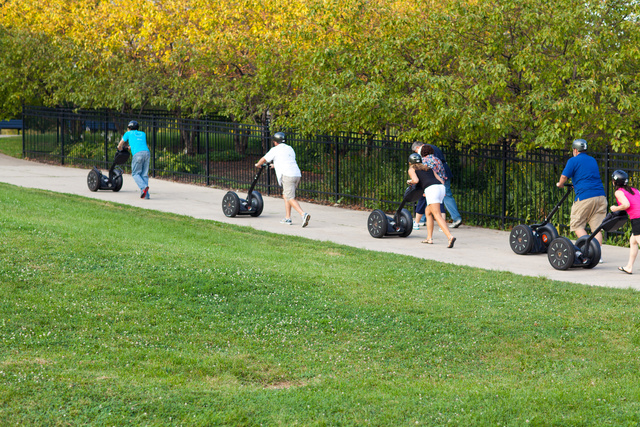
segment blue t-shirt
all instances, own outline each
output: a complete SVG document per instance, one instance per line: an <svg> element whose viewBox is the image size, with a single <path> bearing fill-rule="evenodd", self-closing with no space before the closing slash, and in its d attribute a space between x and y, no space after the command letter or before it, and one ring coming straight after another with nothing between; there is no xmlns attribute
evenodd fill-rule
<svg viewBox="0 0 640 427"><path fill-rule="evenodd" d="M128 130L123 136L123 140L127 142L131 149L131 154L134 155L138 152L143 151L149 151L146 141L146 135L144 132L137 130Z"/></svg>
<svg viewBox="0 0 640 427"><path fill-rule="evenodd" d="M562 173L566 178L571 178L574 186L575 197L574 201L579 201L600 196L605 196L604 188L600 176L598 165L594 158L584 153L581 153L576 156L569 159Z"/></svg>

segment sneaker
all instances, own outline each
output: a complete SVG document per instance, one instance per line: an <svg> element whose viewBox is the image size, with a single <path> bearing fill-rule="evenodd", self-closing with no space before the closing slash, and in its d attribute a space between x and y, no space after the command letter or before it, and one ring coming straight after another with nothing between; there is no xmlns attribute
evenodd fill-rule
<svg viewBox="0 0 640 427"><path fill-rule="evenodd" d="M147 186L147 190L146 194L145 199L150 199L150 193L148 189L148 188Z"/></svg>
<svg viewBox="0 0 640 427"><path fill-rule="evenodd" d="M459 219L455 221L452 224L452 228L457 228L461 225L462 221L462 219Z"/></svg>
<svg viewBox="0 0 640 427"><path fill-rule="evenodd" d="M289 218L285 218L280 221L281 224L292 225L292 220Z"/></svg>
<svg viewBox="0 0 640 427"><path fill-rule="evenodd" d="M413 230L419 230L420 228L419 224L415 222L413 222Z"/></svg>
<svg viewBox="0 0 640 427"><path fill-rule="evenodd" d="M309 223L310 219L310 215L308 213L304 213L302 220L302 228L306 227Z"/></svg>
<svg viewBox="0 0 640 427"><path fill-rule="evenodd" d="M421 220L419 223L419 225L424 226L426 226L426 220Z"/></svg>
<svg viewBox="0 0 640 427"><path fill-rule="evenodd" d="M140 198L144 199L144 197L145 199L148 193L149 187L145 187L145 189L141 191L141 195Z"/></svg>

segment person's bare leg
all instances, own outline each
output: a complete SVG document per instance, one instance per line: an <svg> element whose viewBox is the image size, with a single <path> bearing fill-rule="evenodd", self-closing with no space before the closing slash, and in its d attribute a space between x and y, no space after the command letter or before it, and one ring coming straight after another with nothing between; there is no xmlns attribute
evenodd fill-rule
<svg viewBox="0 0 640 427"><path fill-rule="evenodd" d="M633 266L639 251L639 245L640 243L636 237L637 236L631 235L629 240L630 244L630 248L628 264L623 267L627 272L631 273L633 270Z"/></svg>
<svg viewBox="0 0 640 427"><path fill-rule="evenodd" d="M299 204L296 199L289 199L288 201L290 205L289 212L289 214L292 206L302 217L304 215L304 211L301 208Z"/></svg>
<svg viewBox="0 0 640 427"><path fill-rule="evenodd" d="M428 206L425 210L426 219L427 231L427 239L428 241L432 241L433 237L434 225L434 221L432 216L428 210Z"/></svg>
<svg viewBox="0 0 640 427"><path fill-rule="evenodd" d="M451 240L453 236L452 235L445 220L442 217L440 210L440 203L435 203L428 206L437 223L444 232L448 239Z"/></svg>
<svg viewBox="0 0 640 427"><path fill-rule="evenodd" d="M285 205L285 211L286 217L284 218L290 219L291 217L291 205L290 201L283 196L284 201Z"/></svg>
<svg viewBox="0 0 640 427"><path fill-rule="evenodd" d="M579 228L581 229L576 229L574 232L579 239L581 237L587 235L587 233L585 229L583 228Z"/></svg>

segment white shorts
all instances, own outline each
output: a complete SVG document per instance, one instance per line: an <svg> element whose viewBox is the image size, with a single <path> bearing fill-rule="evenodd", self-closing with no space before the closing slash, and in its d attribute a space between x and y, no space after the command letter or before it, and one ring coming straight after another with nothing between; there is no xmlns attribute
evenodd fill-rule
<svg viewBox="0 0 640 427"><path fill-rule="evenodd" d="M435 184L426 188L424 192L425 197L428 205L435 204L433 203L438 203L442 204L446 193L445 185L441 184Z"/></svg>

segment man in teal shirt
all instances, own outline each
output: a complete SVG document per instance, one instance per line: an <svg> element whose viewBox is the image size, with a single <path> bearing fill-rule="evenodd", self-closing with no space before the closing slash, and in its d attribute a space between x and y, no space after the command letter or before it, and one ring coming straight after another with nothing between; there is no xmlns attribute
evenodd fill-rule
<svg viewBox="0 0 640 427"><path fill-rule="evenodd" d="M132 161L131 165L132 173L132 177L140 189L141 193L140 197L144 199L149 199L148 173L150 161L150 153L146 141L146 134L139 130L139 124L135 121L130 121L127 127L128 131L123 136L117 148L121 151L127 143L130 148L132 156Z"/></svg>

